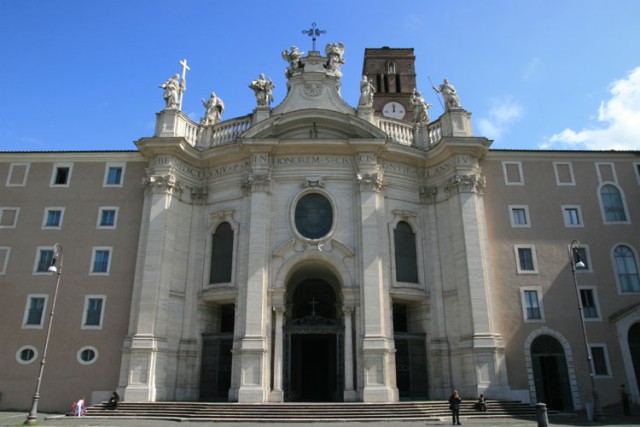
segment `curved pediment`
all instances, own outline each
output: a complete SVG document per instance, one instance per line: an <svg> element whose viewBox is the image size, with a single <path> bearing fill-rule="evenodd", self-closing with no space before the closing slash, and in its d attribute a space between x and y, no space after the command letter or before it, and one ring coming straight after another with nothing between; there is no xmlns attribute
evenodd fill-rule
<svg viewBox="0 0 640 427"><path fill-rule="evenodd" d="M265 120L250 128L241 138L246 139L309 139L310 144L315 139L348 139L352 138L365 139L388 139L387 134L370 123L353 115L347 115L333 111L313 109L306 109L278 115Z"/></svg>

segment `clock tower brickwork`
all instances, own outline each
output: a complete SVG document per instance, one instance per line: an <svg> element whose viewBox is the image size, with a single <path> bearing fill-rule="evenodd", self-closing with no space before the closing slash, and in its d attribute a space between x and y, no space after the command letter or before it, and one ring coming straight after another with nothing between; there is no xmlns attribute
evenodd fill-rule
<svg viewBox="0 0 640 427"><path fill-rule="evenodd" d="M373 107L375 112L382 115L384 106L391 102L398 102L404 107L405 115L400 119L410 121L413 115L413 110L410 98L416 86L415 57L413 48L397 48L384 47L380 48L369 48L365 49L363 68L363 73L375 88Z"/></svg>

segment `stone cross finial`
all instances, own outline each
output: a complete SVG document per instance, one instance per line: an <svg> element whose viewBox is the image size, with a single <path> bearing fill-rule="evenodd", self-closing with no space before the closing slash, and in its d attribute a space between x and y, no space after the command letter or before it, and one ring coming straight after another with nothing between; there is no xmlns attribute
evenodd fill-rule
<svg viewBox="0 0 640 427"><path fill-rule="evenodd" d="M184 59L178 62L181 65L182 69L181 77L182 81L182 85L180 93L179 105L179 109L181 109L183 96L184 92L186 88L186 71L191 69L187 66L187 61L188 60Z"/></svg>
<svg viewBox="0 0 640 427"><path fill-rule="evenodd" d="M316 24L317 23L313 22L310 29L308 30L303 30L302 33L308 35L313 38L312 39L312 50L316 52L316 38L322 34L326 34L326 30L320 30L316 28Z"/></svg>

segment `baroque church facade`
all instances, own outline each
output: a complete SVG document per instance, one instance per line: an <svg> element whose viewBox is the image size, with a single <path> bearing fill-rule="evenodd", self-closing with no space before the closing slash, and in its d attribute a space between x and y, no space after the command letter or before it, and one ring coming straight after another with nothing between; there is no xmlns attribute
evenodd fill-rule
<svg viewBox="0 0 640 427"><path fill-rule="evenodd" d="M287 96L272 108L271 81L262 76L251 84L258 105L248 116L221 120L223 104L212 92L203 121L195 122L181 111L184 76L177 75L164 84L165 109L158 113L154 135L137 140L137 152L0 153L0 178L5 184L0 220L0 279L5 297L0 301L3 346L0 408L28 408L52 301L52 275L46 268L54 259L65 264L44 381L41 407L64 410L70 397L81 392L97 403L115 389L127 401L331 402L335 401L392 402L405 399L445 399L455 387L466 398L514 399L529 402L545 401L554 409L581 409L591 394L589 362L604 403L613 403L618 384L626 382L637 402L640 373L640 282L638 278L640 157L630 152L532 152L489 149L492 141L472 133L471 114L464 109L454 87L447 80L436 89L444 99L445 112L433 121L416 85L413 49L382 48L365 50L360 101L353 108L340 95L344 45L332 43L322 52L285 51ZM581 320L587 325L589 341L581 339ZM54 241L64 246L63 256L53 250ZM575 272L576 255L583 266Z"/></svg>

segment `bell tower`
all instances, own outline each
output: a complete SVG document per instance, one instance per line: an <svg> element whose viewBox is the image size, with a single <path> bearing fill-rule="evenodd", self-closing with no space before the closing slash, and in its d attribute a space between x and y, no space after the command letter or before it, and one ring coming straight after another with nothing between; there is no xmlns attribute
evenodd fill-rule
<svg viewBox="0 0 640 427"><path fill-rule="evenodd" d="M413 109L410 99L416 85L415 57L413 48L391 48L386 46L381 48L366 48L365 53L362 73L372 83L375 88L373 104L374 112L392 118L409 121L413 115Z"/></svg>

